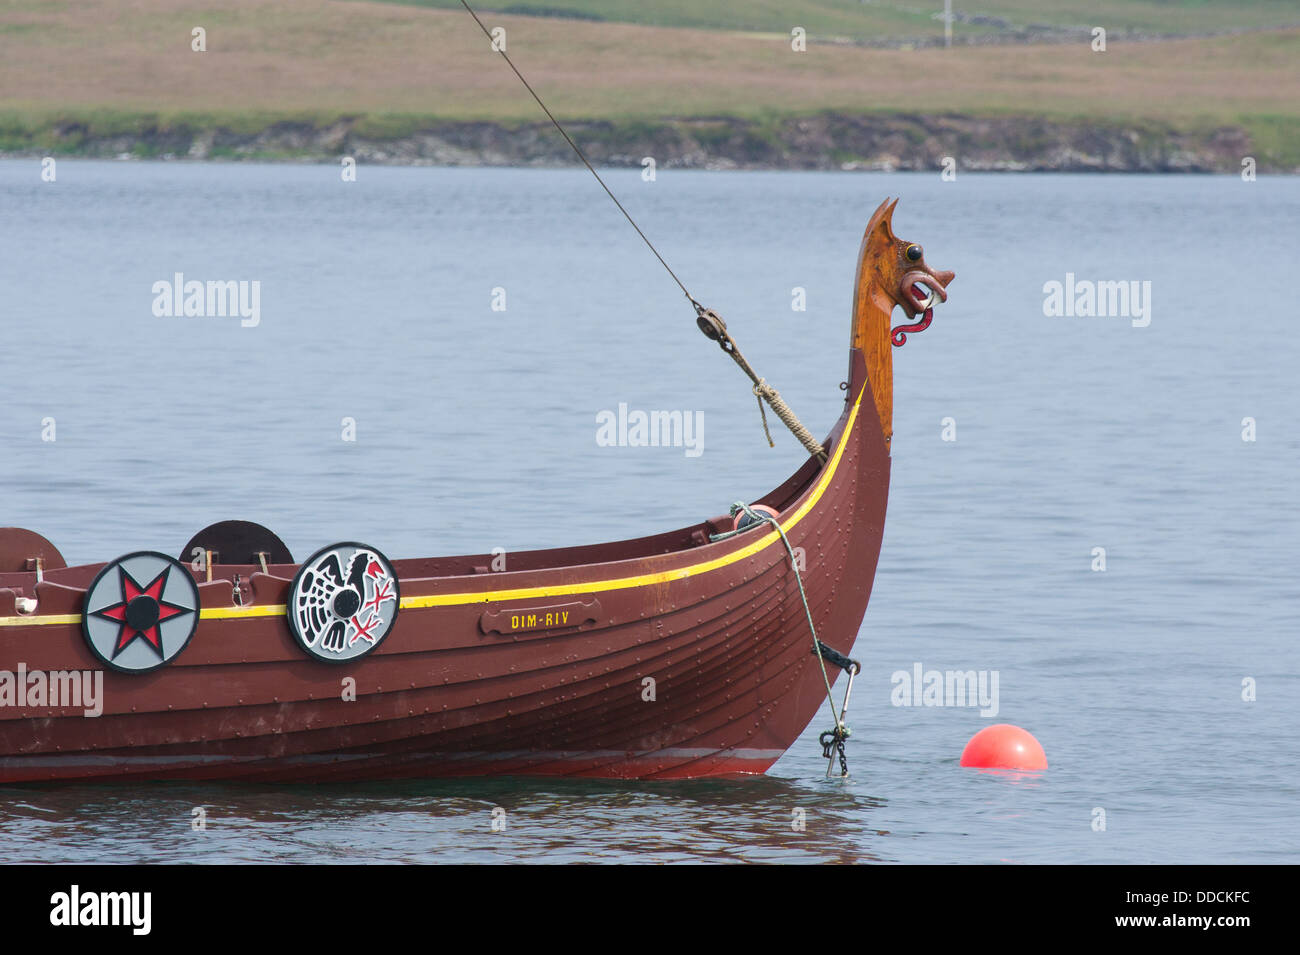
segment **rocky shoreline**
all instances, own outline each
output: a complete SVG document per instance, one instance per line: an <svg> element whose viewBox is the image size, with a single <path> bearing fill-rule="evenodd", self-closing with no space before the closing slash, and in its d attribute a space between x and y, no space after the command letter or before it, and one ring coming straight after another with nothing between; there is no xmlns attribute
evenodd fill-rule
<svg viewBox="0 0 1300 955"><path fill-rule="evenodd" d="M1298 173L1300 168L1256 153L1248 130L1232 125L1178 128L1154 121L1126 123L1016 116L914 115L852 115L830 113L756 120L727 118L570 122L566 126L595 165L640 166L651 156L659 169L940 170L950 157L959 171L1153 172L1237 173L1246 157L1255 158L1259 172ZM0 142L0 156L26 156L336 162L348 155L361 164L555 167L576 165L576 158L549 123L505 123L344 117L326 122L283 119L256 125L139 116L111 130L97 129L95 121L53 120L37 128L7 130Z"/></svg>

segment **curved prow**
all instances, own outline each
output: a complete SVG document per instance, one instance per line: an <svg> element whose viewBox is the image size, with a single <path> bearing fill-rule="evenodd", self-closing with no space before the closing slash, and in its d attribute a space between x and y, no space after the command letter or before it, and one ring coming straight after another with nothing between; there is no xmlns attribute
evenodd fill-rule
<svg viewBox="0 0 1300 955"><path fill-rule="evenodd" d="M892 230L892 216L898 201L886 199L874 212L865 231L859 253L850 346L860 352L887 446L892 438L892 405L893 399L892 350L907 341L907 331L920 331L930 323L934 303L946 300L946 287L955 276L952 272L934 270L925 264L923 249L919 244L897 239ZM902 307L911 319L922 318L914 325L891 328L891 316L895 305ZM863 383L850 380L850 393L856 393ZM855 366L851 361L851 375Z"/></svg>
<svg viewBox="0 0 1300 955"><path fill-rule="evenodd" d="M898 201L886 199L875 211L867 227L860 247L855 289L851 346L861 352L887 447L892 435L892 347L889 341L890 318L894 304L893 298L884 291L880 267L882 261L888 258L896 241L892 231L892 215ZM850 382L850 392L855 393L862 383Z"/></svg>

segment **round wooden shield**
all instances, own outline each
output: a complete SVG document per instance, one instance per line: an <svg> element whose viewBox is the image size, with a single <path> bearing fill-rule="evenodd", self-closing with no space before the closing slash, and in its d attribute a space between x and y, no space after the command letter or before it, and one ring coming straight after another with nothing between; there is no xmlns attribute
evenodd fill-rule
<svg viewBox="0 0 1300 955"><path fill-rule="evenodd" d="M106 665L121 672L142 673L154 670L174 660L193 636L199 617L199 596L197 587L187 568L171 558L157 552L143 551L126 555L107 564L94 579L87 591L82 622L83 634L92 653Z"/></svg>
<svg viewBox="0 0 1300 955"><path fill-rule="evenodd" d="M292 582L287 609L290 627L299 644L314 658L331 663L347 663L363 657L379 645L390 630L399 610L400 594L397 576L389 560L377 549L355 542L333 544L317 552L302 565Z"/></svg>
<svg viewBox="0 0 1300 955"><path fill-rule="evenodd" d="M259 565L259 553L265 554L268 564L294 564L290 551L277 535L262 525L252 522L236 520L228 520L212 524L197 533L186 545L180 556L182 562L188 563L202 557L209 551L213 553L215 563Z"/></svg>
<svg viewBox="0 0 1300 955"><path fill-rule="evenodd" d="M42 570L52 570L66 567L66 562L55 546L41 535L27 529L12 527L2 527L0 531L0 572L20 572L36 570L38 559Z"/></svg>

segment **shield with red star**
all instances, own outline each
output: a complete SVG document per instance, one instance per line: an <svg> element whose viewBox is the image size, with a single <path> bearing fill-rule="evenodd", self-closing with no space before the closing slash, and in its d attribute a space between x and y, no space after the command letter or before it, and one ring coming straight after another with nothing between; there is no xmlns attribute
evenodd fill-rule
<svg viewBox="0 0 1300 955"><path fill-rule="evenodd" d="M140 673L154 670L170 662L184 649L194 632L199 616L199 596L196 584L188 569L164 554L144 551L129 554L107 564L93 580L87 592L82 622L84 636L92 653L107 666L121 672Z"/></svg>

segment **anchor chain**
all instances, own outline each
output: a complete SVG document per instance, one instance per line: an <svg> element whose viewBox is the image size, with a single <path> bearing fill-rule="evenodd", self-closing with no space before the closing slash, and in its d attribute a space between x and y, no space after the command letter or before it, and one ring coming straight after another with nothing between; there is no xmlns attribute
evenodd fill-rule
<svg viewBox="0 0 1300 955"><path fill-rule="evenodd" d="M845 727L836 727L838 729L824 732L820 735L819 740L823 747L823 755L830 763L834 757L833 749L838 751L840 767L842 778L849 775L844 742L849 737L849 730ZM830 765L828 765L827 776L830 777Z"/></svg>
<svg viewBox="0 0 1300 955"><path fill-rule="evenodd" d="M845 722L854 679L861 671L861 665L856 661L842 654L818 640L815 651L823 660L841 668L848 674L848 681L842 706L836 715L833 698L831 701L832 713L836 720L836 727L820 734L819 741L822 745L824 758L828 759L827 777L831 777L832 761L837 752L839 759L841 777L848 777L848 771L845 742L851 735L851 731Z"/></svg>

